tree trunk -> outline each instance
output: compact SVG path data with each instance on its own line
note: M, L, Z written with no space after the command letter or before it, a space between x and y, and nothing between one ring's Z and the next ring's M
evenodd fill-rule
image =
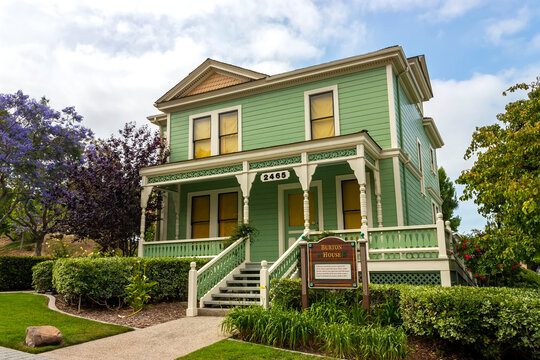
M41 233L36 236L35 256L41 256L42 252L42 245L44 241L45 235L45 233Z

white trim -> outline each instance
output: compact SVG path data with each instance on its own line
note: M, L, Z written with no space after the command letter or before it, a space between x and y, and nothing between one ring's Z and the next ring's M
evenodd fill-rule
M309 102L310 95L314 95L320 93L328 92L333 91L334 128L334 136L340 136L339 104L338 97L338 85L333 85L326 87L305 91L304 94L304 104L305 126L305 140L312 140L311 128L310 109L310 100Z
M441 205L439 205L432 197L431 202L431 207L433 218L433 223L436 224L437 220L437 214L441 212L442 212Z
M435 201L439 206L442 206L443 200L440 196L440 195L436 193L434 189L431 187L429 187L427 188L428 192Z
M397 129L396 116L394 96L393 75L392 65L387 63L386 67L387 89L388 102L389 110L389 121L390 129L391 145L394 149L398 147L397 140Z
M430 143L429 147L430 151L430 162L431 170L434 175L436 175L437 170L436 157L436 153L434 148L433 148Z
M162 195L163 197L163 201L162 208L160 214L160 220L159 227L160 225L159 234L159 241L162 241L167 240L168 216L168 205L169 201L168 192L164 192Z
M167 116L167 132L166 136L167 146L170 150L171 148L171 113L168 113ZM169 154L169 158L168 161L170 159L170 155Z
M236 105L238 106L229 107L191 115L189 116L188 149L188 159L190 160L194 159L193 138L193 123L195 119L206 117L210 116L211 126L211 156L220 155L219 142L219 115L228 112L237 111L238 115L238 122L237 126L238 136L238 152L242 152L242 112L241 105Z
M355 174L349 174L345 175L339 175L335 176L336 198L337 224L337 229L344 229L343 209L342 194L342 188L341 183L345 180L350 180L354 179L357 180ZM373 225L372 209L371 196L371 190L370 177L366 174L366 187L367 213L368 227L372 227Z
M399 157L392 157L393 164L394 180L395 194L396 208L396 212L397 222L398 226L404 226L403 211L403 207L401 190L400 173L400 162ZM404 176L406 175L404 172Z
M284 230L285 232L284 203L284 192L287 190L293 190L297 189L302 190L301 184L297 183L290 183L288 184L282 184L278 185L278 242L279 256L283 255L285 251L285 244L286 240ZM323 202L323 191L322 180L316 180L311 182L310 187L317 187L318 215L318 225L319 229L324 229ZM303 230L299 230L299 233L304 231Z
M187 193L187 207L186 230L186 238L191 239L191 224L192 202L192 197L210 195L210 223L209 234L210 238L218 237L219 232L218 217L218 194L227 193L238 192L238 221L240 224L242 220L241 213L243 199L240 187L233 187L229 188L192 192Z
M423 153L422 144L419 138L417 136L417 152L418 162L419 166L418 169L421 175L420 183L421 187L421 194L425 197L426 194L425 191L424 171L423 162L422 151Z

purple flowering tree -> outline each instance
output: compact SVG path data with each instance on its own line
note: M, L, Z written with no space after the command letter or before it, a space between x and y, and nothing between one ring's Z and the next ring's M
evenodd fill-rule
M53 230L65 212L65 207L62 200L66 189L68 172L74 164L81 163L85 143L92 135L91 131L81 125L82 118L72 106L57 112L49 106L47 99L43 98L38 102L19 91L14 94L0 94L0 202L3 208L1 223L8 217L17 230L29 232L36 241L36 255L40 255L44 236Z
M97 242L103 251L108 252L120 250L123 256L133 256L137 248L141 217L140 197L141 193L141 177L138 171L143 167L157 165L163 162L168 155L165 144L161 142L158 132L152 132L145 126L138 129L134 123L128 123L119 132L119 136L97 141L85 153L86 162L82 164L74 164L71 169L70 184L66 205L68 210L63 222L65 232L74 234L83 238L90 238ZM157 211L160 206L160 198L155 193L150 199L147 207L146 224L147 229L157 219Z

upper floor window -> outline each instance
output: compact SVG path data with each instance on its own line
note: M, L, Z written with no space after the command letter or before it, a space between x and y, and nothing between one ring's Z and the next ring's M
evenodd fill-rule
M418 169L420 173L421 177L420 182L421 188L421 192L424 196L425 195L425 191L424 174L423 169L422 150L422 146L420 141L417 137L417 151L419 167Z
M435 149L433 149L430 145L430 160L431 170L435 175L437 167L436 166L436 158Z
M215 155L226 154L241 151L241 107L237 106L195 115L189 117L189 159L195 159L207 157Z
M308 91L304 92L305 100L305 123L306 140L311 140L325 138L340 135L339 122L338 100L337 85Z
M220 154L225 154L234 152L238 151L238 111L233 111L231 112L223 113L219 114L219 128Z

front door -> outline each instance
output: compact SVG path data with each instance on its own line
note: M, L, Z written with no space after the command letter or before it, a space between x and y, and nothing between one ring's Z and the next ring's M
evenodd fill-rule
M304 232L304 219L303 196L303 192L301 189L285 190L284 193L284 208L285 212L284 217L285 244L284 249L289 248L298 238ZM314 230L318 230L318 214L317 191L317 187L312 187L309 192L310 216L310 229Z

